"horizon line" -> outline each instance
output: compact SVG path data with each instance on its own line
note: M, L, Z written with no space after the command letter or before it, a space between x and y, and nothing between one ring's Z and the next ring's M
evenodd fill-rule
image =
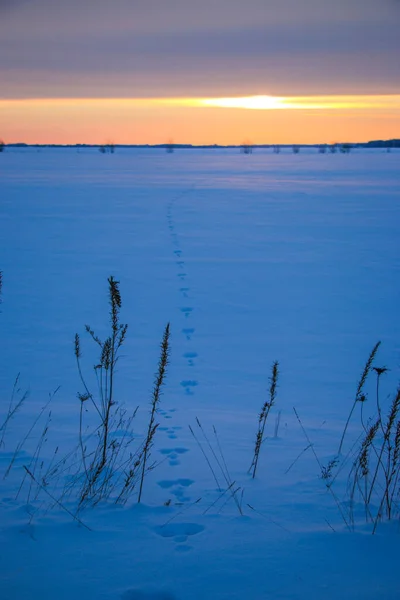
M5 147L57 147L61 148L74 147L87 147L98 148L108 146L127 148L143 147L156 148L167 148L171 147L178 148L240 148L248 146L254 148L270 148L275 146L284 147L307 147L330 146L339 146L343 145L352 146L363 146L375 143L384 144L396 142L400 143L400 138L390 138L388 139L374 139L363 142L351 142L345 141L305 143L298 142L286 143L278 143L274 142L264 143L253 143L249 140L234 144L220 144L216 143L204 144L198 144L170 141L151 144L147 143L136 144L122 143L114 142L110 140L100 143L79 142L73 143L64 143L51 142L47 143L7 142L2 141Z
M400 94L341 94L335 95L330 95L290 96L255 95L222 97L96 97L68 97L0 98L0 107L16 104L44 105L48 104L73 106L81 104L116 105L138 107L155 107L159 106L189 108L221 108L245 110L341 110L351 109L353 110L390 109L400 110Z

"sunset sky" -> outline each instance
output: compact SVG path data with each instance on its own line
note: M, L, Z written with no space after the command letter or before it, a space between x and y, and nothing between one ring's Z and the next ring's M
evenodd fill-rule
M256 143L313 143L400 138L400 0L166 0L0 0L0 135L6 142L49 143L149 143L238 144L246 140Z

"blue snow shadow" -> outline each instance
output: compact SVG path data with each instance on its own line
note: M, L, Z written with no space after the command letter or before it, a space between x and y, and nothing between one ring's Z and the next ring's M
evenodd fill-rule
M176 600L176 596L167 591L149 591L139 590L131 589L133 590L128 590L121 595L121 600Z
M186 537L196 535L204 531L205 528L203 526L196 523L170 523L163 526L156 527L155 530L157 534L163 537L168 538L172 538L176 536L182 536Z

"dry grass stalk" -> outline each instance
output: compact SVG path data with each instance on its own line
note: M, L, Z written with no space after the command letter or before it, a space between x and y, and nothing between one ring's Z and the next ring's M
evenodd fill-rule
M99 361L94 367L98 385L98 397L96 398L89 388L83 375L81 365L81 347L79 334L75 334L74 349L79 375L85 391L77 395L80 401L80 426L79 437L83 468L85 476L81 492L81 504L89 500L97 502L107 494L107 487L110 482L110 474L113 470L120 447L115 440L110 440L110 431L115 424L119 409L115 409L116 401L114 396L115 370L118 357L118 352L125 340L128 326L120 323L119 316L122 302L118 282L111 275L108 279L108 291L110 311L110 332L103 343L100 338L89 325L84 326L87 332L99 347L100 351ZM89 399L101 420L97 433L97 444L93 452L89 451L83 440L83 424L85 405Z
M170 330L170 324L168 323L165 328L161 345L161 355L159 361L158 368L156 376L152 395L151 404L150 416L147 433L143 449L140 483L138 499L138 503L140 503L142 498L144 478L146 473L147 465L153 443L153 439L159 423L155 422L157 410L161 397L161 391L165 379L167 366L169 362L169 358L170 350L169 346Z
M258 464L261 447L264 440L264 436L266 424L271 408L274 406L276 398L278 378L279 374L279 365L278 361L275 361L272 366L272 373L270 379L269 397L263 405L259 415L258 424L253 458L249 469L249 473L252 473L252 478L255 478Z
M375 357L381 343L382 342L378 341L373 348L365 365L360 379L357 388L355 398L348 417L346 422L339 446L338 452L339 456L341 453L344 440L351 418L358 402L362 402L365 400L365 396L363 393L363 389L369 373L371 369L373 361Z
M4 421L0 426L0 431L1 435L0 442L0 449L4 444L4 439L6 434L7 428L10 422L22 406L29 395L28 390L23 393L19 387L19 381L20 375L19 372L14 382L13 388L6 416Z

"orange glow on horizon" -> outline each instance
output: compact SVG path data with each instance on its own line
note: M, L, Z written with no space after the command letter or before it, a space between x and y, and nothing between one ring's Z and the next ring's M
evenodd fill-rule
M196 107L200 108L209 107L229 108L253 110L315 110L362 109L395 109L400 110L400 95L348 95L326 96L282 97L259 95L252 96L219 98L193 98L189 97L165 98L44 98L22 99L0 99L0 109L15 103L23 105L33 105L76 106L80 105L84 106L88 104L101 106L130 107Z
M208 106L217 106L227 108L238 108L256 110L320 110L357 109L400 109L400 95L384 96L347 96L325 96L291 97L255 96L231 98L221 98L200 100L200 104Z
M218 98L68 98L0 99L0 135L6 142L47 143L82 143L97 144L109 139L122 144L157 144L172 139L177 143L208 144L239 144L246 138L256 144L269 143L318 143L334 141L365 141L376 139L400 137L400 95L355 95L284 97L255 95L242 97Z

